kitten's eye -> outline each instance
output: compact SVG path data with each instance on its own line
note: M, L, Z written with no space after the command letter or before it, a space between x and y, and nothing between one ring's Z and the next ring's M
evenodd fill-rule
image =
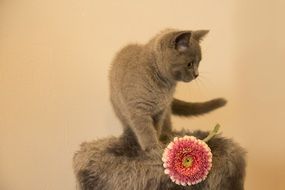
M190 61L192 62L189 62L187 66L188 68L192 68L194 65L194 61Z

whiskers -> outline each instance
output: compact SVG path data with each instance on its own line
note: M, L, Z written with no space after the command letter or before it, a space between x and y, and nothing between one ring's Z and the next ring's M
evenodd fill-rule
M210 79L206 76L205 75L209 74L205 72L200 72L199 76L194 80L192 81L195 81L191 84L196 85L193 87L197 89L197 95L200 96L204 96L208 97L208 93L209 89L208 87L209 85L207 84L211 83ZM187 87L190 88L192 87L190 86ZM188 90L192 91L190 89ZM193 78L193 73L192 76Z
M209 72L201 71L200 72L199 78L198 76L197 79L199 80L196 80L204 86L202 87L208 88L206 87L210 85L205 85L204 81L205 83L206 81L206 83L211 85L212 83L212 82L208 77L210 73Z
M199 77L201 76L197 77L194 81L196 81L194 83L196 86L199 92L199 95L203 95L203 89L201 88L205 88L205 86L201 79Z
M206 78L205 77L200 75L201 76L197 77L195 81L198 86L202 86L203 88L207 88L207 87L204 82L206 82L204 81L208 79Z

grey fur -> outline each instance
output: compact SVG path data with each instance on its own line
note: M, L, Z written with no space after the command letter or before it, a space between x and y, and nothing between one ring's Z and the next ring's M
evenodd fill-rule
M185 116L195 116L210 112L211 111L214 109L224 106L226 103L227 102L223 99L219 98L215 99L205 102L199 103L195 103L187 102L180 100L174 98L172 102L172 107L171 105L172 112L174 115Z
M175 114L187 116L202 114L208 112L225 105L226 101L222 98L203 103L194 103L184 102L176 105L177 101L173 101L173 95L178 81L189 82L193 80L199 75L198 68L201 57L201 51L199 43L204 36L209 32L205 30L193 31L165 30L156 36L144 45L135 44L127 46L120 51L115 58L111 67L110 74L110 85L111 101L116 114L122 123L124 128L131 128L138 140L140 147L155 158L161 157L161 146L163 146L158 140L167 134L172 129L171 124L170 115L173 110Z
M119 138L113 137L87 142L82 144L80 150L75 154L73 162L74 166L74 170L78 184L79 190L244 190L243 186L245 174L245 151L236 143L219 135L210 140L208 144L212 151L213 155L213 166L206 180L196 185L184 187L171 182L168 176L164 174L161 160L154 160L147 155L140 147L132 131L128 128ZM169 143L174 136L193 135L201 139L207 136L208 132L196 131L194 132L181 131L170 133L164 143Z

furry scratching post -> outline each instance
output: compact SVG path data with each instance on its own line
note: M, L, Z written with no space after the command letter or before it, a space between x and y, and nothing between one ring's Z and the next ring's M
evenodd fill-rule
M219 134L207 142L213 153L213 166L206 180L196 185L190 186L183 186L177 185L171 181L169 177L164 172L161 160L152 160L145 152L141 150L133 133L129 130L124 132L120 137L111 137L84 143L82 144L80 149L74 156L73 164L78 186L80 190L243 190L245 171L245 150L230 139L223 138ZM200 139L205 138L208 134L207 132L197 131L194 132L181 131L177 132L172 132L165 141L167 145L175 136L182 137L185 135L194 136Z

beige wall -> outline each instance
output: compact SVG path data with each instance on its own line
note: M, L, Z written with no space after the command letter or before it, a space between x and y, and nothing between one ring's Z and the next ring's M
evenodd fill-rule
M157 32L167 27L186 29L211 29L210 35L203 42L204 59L202 63L200 80L192 83L179 85L176 96L185 100L202 101L220 96L226 97L229 101L228 107L205 116L192 119L174 118L174 125L178 128L184 127L192 129L211 129L217 121L221 123L223 134L228 137L232 137L248 150L248 163L246 183L246 189L282 190L281 184L285 177L284 116L285 95L284 54L284 15L283 11L284 3L280 0L261 1L257 0L248 1L244 0L235 1L221 0L192 1L188 0L174 1L136 1L52 0L48 1L32 0L0 0L0 190L52 190L75 189L75 184L71 166L72 155L82 141L119 134L120 126L113 113L108 98L108 84L107 75L110 62L116 51L128 42L144 42Z

